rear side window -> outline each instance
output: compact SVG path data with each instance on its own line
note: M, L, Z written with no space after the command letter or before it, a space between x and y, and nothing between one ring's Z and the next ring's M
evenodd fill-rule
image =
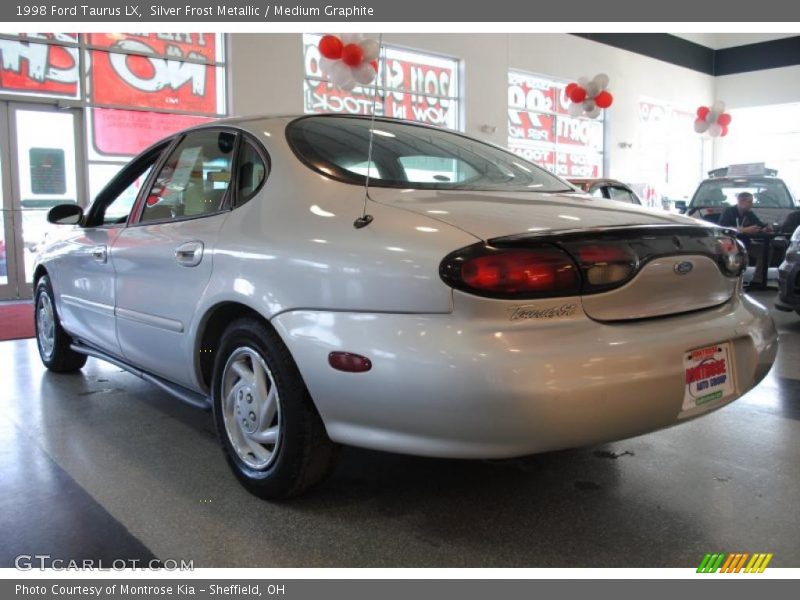
M233 153L236 137L232 132L215 130L204 130L187 134L170 155L157 175L146 200L140 222L151 222L195 217L218 212L222 209L231 178Z
M612 200L625 202L634 204L637 203L635 198L631 192L624 188L611 186L608 188L609 196Z
M370 186L418 189L507 191L572 192L573 188L552 174L520 157L495 146L450 131L384 119L376 119L373 126L371 119L335 116L316 116L297 119L287 126L287 138L296 155L306 164L322 174L349 183L364 185L369 168ZM370 137L372 137L372 162L368 164Z
M261 186L268 174L266 165L261 155L251 141L245 140L241 146L239 164L239 168L237 182L237 204L241 204L252 198Z

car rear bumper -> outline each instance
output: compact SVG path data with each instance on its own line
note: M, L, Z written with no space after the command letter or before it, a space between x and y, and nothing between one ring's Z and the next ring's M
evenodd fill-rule
M746 393L768 373L777 352L777 332L766 308L747 297L737 294L723 306L684 315L613 324L591 321L580 311L550 319L513 320L475 313L430 315L297 311L281 314L272 321L295 358L331 438L340 443L417 455L469 458L510 457L625 438L662 428L710 411ZM684 395L685 375L683 360L686 351L725 341L732 342L735 396L680 414ZM328 353L335 350L359 353L370 358L374 367L367 373L343 373L328 366Z

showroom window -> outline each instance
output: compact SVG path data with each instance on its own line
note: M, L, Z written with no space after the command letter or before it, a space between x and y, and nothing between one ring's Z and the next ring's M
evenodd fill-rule
M636 147L636 172L639 180L628 182L637 187L644 204L660 208L669 208L675 200L688 200L703 177L703 138L694 131L693 126L696 115L691 109L643 97L639 103L639 126Z
M86 33L38 34L0 35L0 93L4 96L36 96L68 101L70 105L83 108L89 197L93 198L129 159L148 146L175 131L225 115L225 71L224 36L218 33Z
M566 96L565 87L570 82L511 70L508 74L508 146L511 151L563 177L594 178L603 176L604 114L596 119L570 117L568 111L570 102Z
M454 129L460 129L459 112L460 105L459 90L459 60L410 50L384 44L380 73L373 84L357 87L349 92L336 89L320 71L318 46L321 36L317 34L303 34L304 67L304 113L318 113L371 114L374 101L377 115L409 120Z
M727 137L717 139L715 150L715 166L722 167L732 164L753 163L765 163L766 167L778 170L778 177L783 179L796 199L800 199L800 103L785 104L733 109L729 111L733 119Z

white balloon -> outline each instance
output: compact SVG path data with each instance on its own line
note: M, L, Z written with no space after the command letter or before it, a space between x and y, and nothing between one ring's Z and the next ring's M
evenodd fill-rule
M583 112L583 103L571 103L568 109L570 116L575 117L579 117Z
M708 130L708 134L712 137L716 137L720 136L722 132L722 127L716 122L709 125Z
M357 82L363 85L372 83L376 76L375 70L369 62L364 62L359 65L351 69L352 75Z
M710 123L715 123L717 121L719 114L714 110L710 110L706 117L706 119L707 123L712 124Z
M361 42L366 36L362 33L343 33L340 37L344 45Z
M709 123L705 120L697 118L694 123L694 130L698 133L703 134L709 127Z
M600 73L593 78L593 81L599 86L600 90L604 90L608 87L609 81L609 76L604 73Z
M331 73L333 65L339 60L330 59L325 57L321 57L319 61L319 66L322 76L327 77Z
M586 112L586 116L592 119L593 119L597 118L600 114L602 110L598 107L596 107L592 110Z
M595 109L596 107L595 101L592 99L586 99L583 103L583 109L587 112L589 112Z
M578 85L581 87L586 88L589 82L588 78L584 76L585 77L580 77L577 81Z
M719 100L715 102L714 103L711 110L719 115L725 112L726 105L725 102Z
M378 41L372 38L363 40L359 43L364 53L364 61L367 62L374 60L378 58L380 53L380 45Z
M331 70L331 78L332 82L336 87L346 91L352 90L356 84L351 68L347 65L340 61L336 61Z
M593 98L600 92L600 88L598 84L593 81L589 81L585 87L587 94L587 98Z

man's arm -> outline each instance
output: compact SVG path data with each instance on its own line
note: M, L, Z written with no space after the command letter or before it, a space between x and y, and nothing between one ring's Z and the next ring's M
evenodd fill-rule
M728 207L722 213L718 222L718 225L725 227L738 228L737 218L738 210L734 207Z

